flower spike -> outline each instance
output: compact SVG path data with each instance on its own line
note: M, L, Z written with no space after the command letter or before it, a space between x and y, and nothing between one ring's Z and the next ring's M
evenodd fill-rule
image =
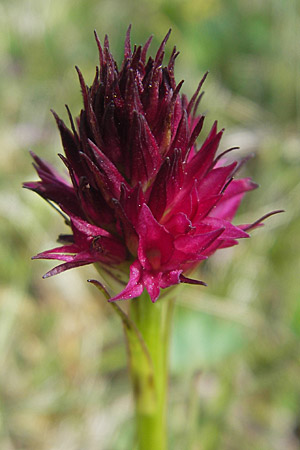
M239 239L249 237L248 231L260 226L267 217L282 211L274 211L248 225L233 225L232 221L245 193L258 187L249 178L235 179L236 172L247 159L237 162L226 163L226 156L234 147L218 155L218 149L224 130L218 130L216 121L198 149L196 142L203 128L204 114L197 115L203 85L208 73L204 74L192 98L188 100L181 92L183 82L175 83L174 66L178 53L175 46L167 65L163 66L165 49L171 30L166 34L154 58L146 57L153 37L142 46L131 46L131 24L126 31L123 63L118 67L110 51L107 35L102 45L95 30L100 64L91 87L87 86L80 70L76 66L83 99L83 109L75 122L67 106L70 128L53 112L60 134L65 156L59 155L69 171L69 182L60 176L49 164L33 154L34 166L39 176L40 181L24 183L24 187L35 191L59 211L70 228L70 234L60 235L61 246L38 254L33 258L56 260L64 262L46 273L46 278L76 267L93 264L116 278L122 273L122 287L109 298L110 302L138 297L146 288L152 301L157 301L161 290L180 282L206 286L205 282L188 278L189 272L218 249L236 245Z

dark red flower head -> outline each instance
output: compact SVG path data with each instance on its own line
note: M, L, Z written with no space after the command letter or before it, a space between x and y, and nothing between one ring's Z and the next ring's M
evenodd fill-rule
M47 277L71 268L97 262L104 270L111 272L120 267L126 272L130 265L128 285L112 300L135 298L146 288L153 302L157 300L161 288L184 282L204 284L183 275L218 249L235 245L240 238L248 237L246 230L252 226L236 226L231 223L244 194L257 186L249 179L232 179L238 167L237 162L227 164L221 155L215 156L224 130L218 131L216 121L200 148L195 143L203 125L204 117L196 114L206 73L191 100L180 94L182 83L176 84L174 76L174 63L178 54L175 47L167 65L163 67L164 49L170 33L165 37L154 59L146 57L151 38L142 46L131 48L129 27L126 38L123 64L119 69L110 52L107 36L102 47L96 34L100 58L100 71L97 67L95 78L90 88L85 83L81 73L77 68L82 91L84 107L75 125L69 111L71 131L54 112L65 154L60 156L69 171L70 182L66 181L49 165L33 154L35 168L40 178L39 182L29 182L24 185L59 207L70 225L70 235L59 236L64 245L39 254L35 258L54 259L64 261L45 275Z

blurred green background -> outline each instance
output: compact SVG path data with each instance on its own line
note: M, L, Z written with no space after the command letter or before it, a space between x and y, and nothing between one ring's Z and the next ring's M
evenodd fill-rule
M49 108L66 118L64 104L68 103L75 116L81 107L81 96L74 65L79 65L88 83L92 81L98 57L92 31L96 28L102 41L105 33L109 33L112 50L120 63L126 27L132 22L132 43L143 43L150 34L154 34L153 53L169 28L173 29L167 49L168 55L175 43L181 52L177 62L177 81L185 79L184 92L191 96L205 70L210 70L200 111L207 114L207 130L216 118L226 131L221 150L239 144L241 156L255 151L256 156L248 163L243 175L252 176L261 188L249 194L240 211L237 223L250 222L273 209L285 208L286 213L269 219L263 228L253 232L253 237L232 249L221 251L199 268L199 276L207 281L209 288L187 287L178 302L173 331L170 391L170 450L207 450L295 450L300 448L300 372L299 368L300 304L300 232L300 171L300 40L300 6L298 0L172 0L129 0L125 3L121 0L2 0L0 7L0 100L1 186L0 203L1 257L0 280L0 450L132 450L134 429L132 405L126 366L126 354L121 324L94 288L87 285L85 279L97 277L93 267L78 269L44 281L40 277L52 266L50 262L30 262L31 255L52 247L58 234L64 231L62 220L49 206L34 194L21 189L21 182L36 179L28 152L29 148L62 169L56 154L61 151L59 137Z

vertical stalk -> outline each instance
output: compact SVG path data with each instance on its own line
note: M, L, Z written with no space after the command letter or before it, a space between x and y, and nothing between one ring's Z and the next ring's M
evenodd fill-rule
M174 303L172 299L160 297L156 303L152 303L147 293L145 292L138 298L131 300L130 305L130 318L134 323L139 331L144 342L147 355L146 359L144 352L137 352L129 345L130 369L133 387L136 411L137 436L138 440L138 450L166 450L167 446L166 415L167 390L168 378L168 357L170 330L172 312ZM149 372L149 362L151 370Z

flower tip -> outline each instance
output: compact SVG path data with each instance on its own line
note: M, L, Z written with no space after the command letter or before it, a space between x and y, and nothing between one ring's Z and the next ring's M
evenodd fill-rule
M100 63L103 62L103 52L100 40L98 35L96 29L94 31L94 35L98 49L100 57Z
M55 121L56 120L58 127L62 124L62 121L56 112L52 109L50 109L50 111L54 117Z
M282 209L280 210L276 210L266 214L258 220L260 221L258 222L261 222L274 215L279 214L284 212L286 211Z
M130 39L131 31L131 24L130 24L127 30L126 34L125 43L124 54L125 58L130 58L132 54L131 49L131 43Z
M172 31L172 30L170 27L169 29L164 39L163 38L163 42L165 45L168 40Z
M109 50L109 39L107 34L105 34L104 41L104 48L108 50Z
M250 231L256 228L265 225L261 222L263 222L268 218L276 214L279 214L284 212L286 211L282 209L280 210L276 210L266 214L253 223L243 228L245 232L246 231Z
M203 85L209 73L209 70L207 70L204 74L199 84L200 86L200 90Z
M192 279L184 276L184 275L181 274L180 277L180 282L183 283L199 285L201 285L205 287L207 287L207 283L204 282L204 281Z
M81 72L78 66L76 65L75 64L75 69L77 72L80 78L81 75L82 76Z

